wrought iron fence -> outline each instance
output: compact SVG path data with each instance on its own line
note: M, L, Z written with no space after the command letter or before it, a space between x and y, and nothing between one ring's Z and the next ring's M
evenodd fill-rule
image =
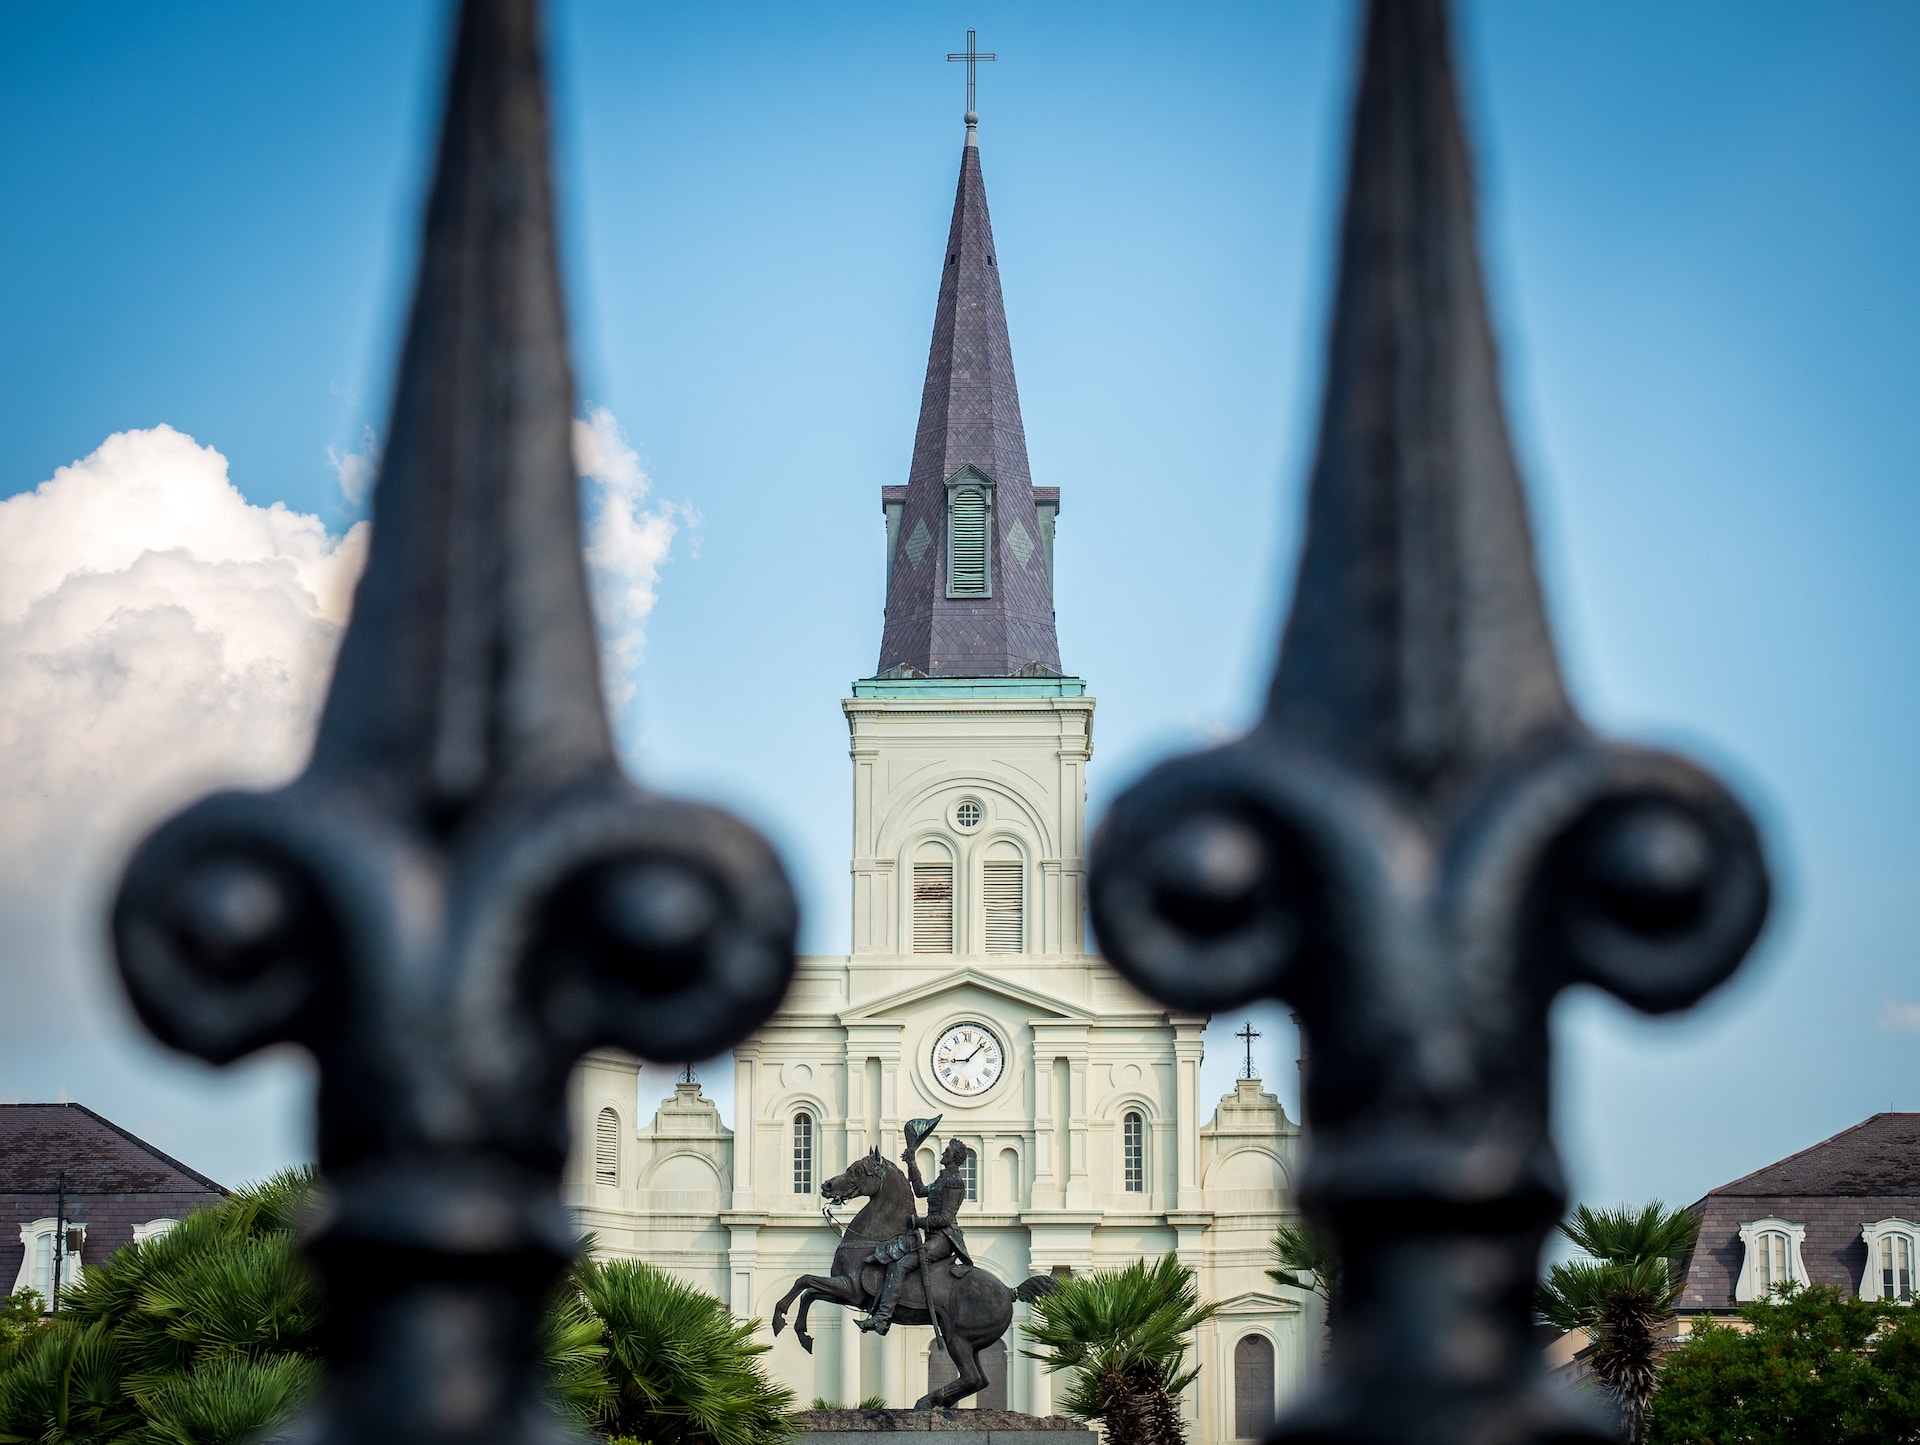
M319 1147L327 1200L310 1245L330 1293L329 1380L308 1432L347 1440L472 1441L551 1435L534 1351L538 1309L575 1249L556 1187L567 1147L564 1081L583 1050L608 1043L661 1063L714 1054L744 1037L776 1008L791 974L796 905L765 841L722 812L641 791L616 766L598 681L569 444L573 404L555 241L537 0L464 0L364 575L307 771L278 792L215 794L159 827L130 862L112 916L120 969L142 1019L165 1042L218 1064L279 1040L304 1043L320 1062ZM1374 0L1366 28L1322 427L1298 583L1265 716L1242 742L1160 767L1119 801L1095 842L1089 906L1108 957L1151 994L1184 1009L1216 1010L1268 995L1293 1002L1312 1044L1305 1205L1340 1241L1344 1289L1327 1387L1280 1431L1288 1439L1462 1442L1590 1438L1591 1427L1548 1390L1527 1336L1534 1270L1565 1193L1548 1125L1548 1006L1559 987L1585 979L1650 1012L1683 1008L1732 972L1760 929L1768 888L1756 831L1728 792L1686 760L1595 739L1565 697L1535 577L1522 489L1506 434L1477 258L1472 193L1441 0Z

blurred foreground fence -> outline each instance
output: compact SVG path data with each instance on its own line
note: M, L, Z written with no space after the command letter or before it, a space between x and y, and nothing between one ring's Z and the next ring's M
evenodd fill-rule
M506 1442L556 1433L540 1397L534 1327L575 1245L558 1199L567 1072L586 1048L609 1043L663 1063L721 1052L769 1016L791 977L796 913L787 879L764 840L724 813L648 794L622 777L609 742L582 566L570 429L574 407L555 250L546 101L536 0L464 0L364 575L307 772L277 793L210 796L156 830L130 862L112 918L121 971L143 1021L168 1044L219 1063L281 1040L305 1044L320 1061L319 1144L328 1202L310 1243L332 1298L328 1386L304 1433L346 1440ZM1320 441L1299 578L1264 718L1242 742L1162 766L1120 800L1095 842L1089 906L1107 956L1147 992L1182 1009L1217 1010L1269 995L1295 1004L1311 1044L1305 1206L1340 1242L1344 1288L1326 1387L1279 1431L1302 1441L1518 1442L1596 1438L1549 1389L1528 1337L1534 1270L1565 1193L1549 1127L1547 1010L1558 988L1585 979L1650 1012L1683 1008L1734 971L1762 925L1768 888L1756 831L1726 790L1684 759L1596 740L1566 699L1539 594L1523 497L1505 426L1478 261L1471 182L1441 0L1375 0L1367 19Z

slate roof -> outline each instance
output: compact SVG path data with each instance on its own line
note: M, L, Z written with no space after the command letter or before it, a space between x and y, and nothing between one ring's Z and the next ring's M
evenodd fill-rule
M1060 674L1060 664L1047 562L1034 500L999 274L975 132L968 128L939 292L922 403L889 587L878 674L993 677ZM989 598L946 597L946 482L969 464L992 481Z
M1811 1280L1857 1292L1868 1259L1861 1226L1890 1217L1920 1222L1920 1113L1880 1113L1829 1139L1710 1192L1693 1207L1702 1220L1699 1241L1685 1268L1686 1279L1679 1310L1735 1310L1734 1289L1744 1259L1739 1226L1765 1218L1778 1218L1807 1228L1800 1255Z
M61 1172L65 1173L66 1219L87 1226L84 1260L94 1264L132 1240L135 1227L160 1219L178 1219L222 1200L228 1192L216 1182L79 1103L0 1104L0 1294L12 1289L25 1255L19 1226L55 1215Z
M64 1170L69 1195L171 1192L225 1192L219 1184L79 1103L0 1104L0 1195L54 1195L59 1187L59 1175Z

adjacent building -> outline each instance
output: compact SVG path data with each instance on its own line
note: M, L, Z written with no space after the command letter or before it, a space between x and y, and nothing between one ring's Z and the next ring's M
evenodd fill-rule
M1702 1224L1696 1249L1685 1265L1685 1285L1677 1309L1682 1317L1733 1315L1783 1281L1835 1286L1866 1299L1912 1300L1920 1236L1920 1113L1881 1113L1816 1145L1712 1191L1693 1207Z
M641 1115L634 1060L608 1051L589 1056L575 1078L573 1203L602 1256L648 1258L722 1297L738 1315L765 1318L798 1274L828 1270L838 1237L823 1213L819 1185L872 1146L897 1157L906 1118L945 1116L921 1166L931 1178L934 1148L957 1136L968 1146L966 1232L976 1258L1011 1283L1031 1274L1078 1272L1178 1250L1220 1310L1196 1340L1203 1374L1185 1402L1197 1443L1257 1437L1318 1358L1320 1327L1311 1293L1269 1279L1269 1241L1290 1212L1299 1128L1253 1078L1216 1103L1200 1096L1203 1018L1172 1013L1136 992L1086 946L1086 795L1095 705L1084 681L1063 671L1055 628L1052 576L1060 491L1032 484L974 117L969 116L908 482L881 489L888 597L877 667L843 700L852 764L852 952L804 959L779 1015L734 1053L735 1132L693 1081ZM897 1327L884 1339L858 1333L848 1314L816 1307L812 1356L783 1334L768 1363L802 1398L911 1404L946 1369L928 1328ZM990 1404L1048 1414L1052 1380L1016 1352L989 1358Z
M225 1188L79 1103L0 1104L0 1280L10 1293L30 1288L50 1303L56 1278L64 1289L79 1282L89 1261L100 1261L122 1246L163 1233L188 1214L226 1199Z

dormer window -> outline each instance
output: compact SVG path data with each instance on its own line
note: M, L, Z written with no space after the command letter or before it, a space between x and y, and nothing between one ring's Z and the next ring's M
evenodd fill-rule
M1781 1283L1794 1282L1804 1285L1810 1282L1800 1255L1806 1226L1771 1218L1742 1224L1739 1231L1745 1253L1742 1268L1735 1289L1735 1300L1744 1302L1770 1298Z
M1862 1235L1867 1245L1867 1258L1859 1293L1862 1298L1911 1303L1914 1297L1916 1263L1920 1263L1920 1227L1904 1219L1891 1218L1862 1226Z
M952 598L991 597L990 551L992 481L976 469L968 465L948 480L947 556L947 595Z

